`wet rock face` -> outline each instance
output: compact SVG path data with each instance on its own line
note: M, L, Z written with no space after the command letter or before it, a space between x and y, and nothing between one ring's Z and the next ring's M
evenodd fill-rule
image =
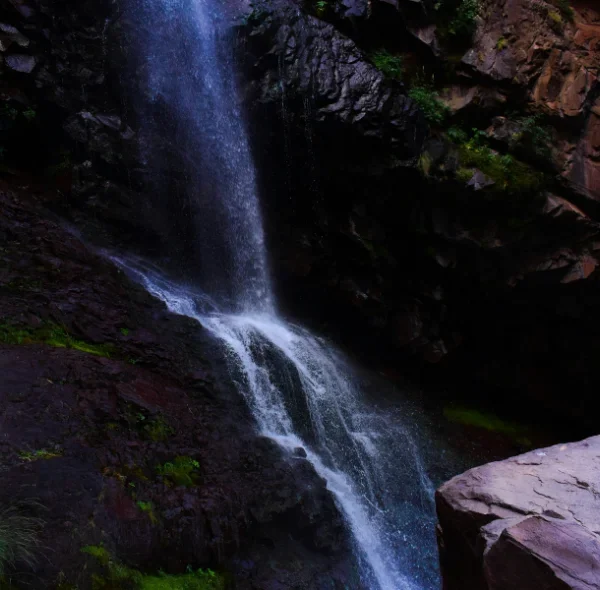
M146 571L184 572L187 566L222 568L232 573L240 588L281 588L281 579L297 580L297 571L288 569L286 563L300 567L304 582L314 588L349 583L349 550L344 529L330 493L305 458L283 456L273 441L257 437L245 403L230 383L221 348L195 321L174 315L56 223L22 191L18 195L4 189L0 192L2 248L0 252L0 392L2 485L0 507L22 504L43 520L39 548L52 548L52 560L42 555L33 568L19 563L12 582L40 590L70 583L82 589L90 588L99 564L80 550L85 546L102 544L114 557L129 566ZM191 475L184 483L161 474L159 466L177 461L178 456L194 462Z
M472 41L449 50L433 3L373 2L358 16L345 16L344 2L335 2L320 16L311 3L266 2L240 28L249 109L275 272L284 300L295 302L294 311L326 325L363 352L382 350L391 364L409 360L448 381L468 376L466 385L479 395L480 385L494 391L520 391L533 408L543 398L546 407L582 419L595 402L595 371L584 369L597 352L595 289L599 211L595 202L596 119L595 36L596 8L574 2L574 20L556 21L554 3L482 2ZM443 127L427 126L407 97L411 84L408 64L403 82L383 77L372 65L369 56L387 43L445 80L439 94L450 111ZM520 174L499 175L466 163L469 147L448 137L448 128L459 126L469 133L478 126L491 147L486 156L495 162L521 160ZM567 384L580 392L576 403L565 405L562 392ZM520 190L531 173L541 180L535 190ZM554 47L563 48L559 62L552 62ZM531 128L541 135L524 143Z
M596 437L577 443L559 445L474 469L453 479L438 490L436 500L439 523L439 546L445 589L504 590L515 588L526 590L538 588L592 590L600 587L597 565L600 558L600 529L597 516L596 493L600 480L597 463L600 439Z

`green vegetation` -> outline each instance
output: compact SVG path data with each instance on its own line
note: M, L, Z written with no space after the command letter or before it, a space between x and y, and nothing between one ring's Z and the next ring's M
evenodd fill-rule
M370 54L370 58L374 65L386 76L394 79L401 80L404 72L403 60L402 56L390 54L386 49L381 49Z
M509 43L507 39L503 37L500 37L497 42L496 45L496 49L500 51L504 49L508 46Z
M508 437L525 446L531 446L531 440L527 437L529 429L521 425L511 422L505 421L493 414L482 412L478 410L470 408L458 406L453 406L444 408L444 417L451 422L482 429L491 432L499 433Z
M37 563L36 548L38 544L38 537L44 523L40 518L25 516L21 513L27 506L15 504L0 510L0 580L1 582L8 571L20 563L33 567Z
M138 501L136 504L141 511L147 514L152 524L157 524L158 520L154 511L154 506L152 502Z
M145 574L121 564L112 558L109 552L102 546L86 546L81 551L96 559L106 572L103 576L96 574L92 576L92 590L117 590L121 589L140 590L225 590L225 580L222 576L209 569L202 569L194 570L190 567L185 574L166 574L162 572L153 575Z
M317 0L314 5L316 14L321 17L325 15L327 12L330 6L328 0Z
M45 460L57 458L63 455L59 450L52 451L44 449L33 451L21 451L18 456L23 460L29 462L40 460Z
M471 177L474 169L478 169L493 181L492 191L512 195L535 194L543 188L544 175L509 154L500 154L486 145L487 137L485 132L475 129L471 138L463 131L454 127L448 130L447 135L458 146L460 157L460 167L456 175L459 180L467 182Z
M172 462L168 462L156 468L158 474L162 476L176 486L182 486L189 487L195 484L198 476L197 471L200 466L198 461L186 456L179 456Z
M564 19L570 22L574 22L575 13L573 9L570 4L569 0L551 0L553 5L555 5L559 10Z
M174 429L170 426L160 417L159 417L144 425L144 429L146 432L149 438L155 442L159 442L164 441L174 434Z
M120 329L121 334L126 337L129 333L129 329L125 327L124 327Z
M439 95L434 89L429 86L423 85L414 85L409 92L409 96L420 108L429 122L438 125L442 125L449 113L448 107L440 100Z
M37 117L37 113L34 109L28 108L30 109L27 109L22 113L25 118L28 122L32 122Z
M459 5L454 16L450 22L448 30L451 35L458 37L472 37L476 28L476 19L479 13L480 7L478 0L462 0Z
M522 148L542 159L549 159L552 155L552 139L551 128L541 125L541 115L531 115L531 116L515 118L515 122L519 125L519 132L512 136L510 143L510 149Z
M21 328L5 323L0 323L0 342L7 344L25 344L40 343L59 348L67 348L76 350L97 356L110 357L114 352L114 347L109 344L93 344L80 340L74 338L63 328L51 323L47 323L36 329Z

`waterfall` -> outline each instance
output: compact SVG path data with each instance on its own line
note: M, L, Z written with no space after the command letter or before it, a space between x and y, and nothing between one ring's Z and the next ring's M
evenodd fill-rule
M186 179L186 197L201 251L202 289L189 289L169 279L145 262L122 256L114 259L173 311L196 319L222 341L232 376L250 408L260 432L274 440L291 453L301 447L334 496L353 540L362 586L371 590L416 590L438 586L433 520L433 487L419 452L413 421L397 408L379 409L364 399L359 378L353 368L331 344L302 327L286 322L276 313L269 276L253 163L236 87L232 52L219 2L212 0L131 0L142 32L138 34L137 60L144 82L145 102L140 108L140 124L156 129L165 124L171 129L171 149L177 150ZM160 169L164 152L149 146L145 163ZM161 111L161 123L154 116Z

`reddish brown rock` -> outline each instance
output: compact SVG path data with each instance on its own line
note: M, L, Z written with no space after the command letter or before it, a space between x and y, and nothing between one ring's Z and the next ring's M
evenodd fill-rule
M600 488L600 436L577 443L558 445L473 469L443 485L437 492L436 499L439 523L439 547L445 590L540 590L594 590L600 588L600 520L597 507L597 495Z

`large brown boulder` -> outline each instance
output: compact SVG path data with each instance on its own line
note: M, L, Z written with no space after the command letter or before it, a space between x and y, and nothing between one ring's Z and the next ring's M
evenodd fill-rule
M436 501L439 522L438 535L444 590L560 590L567 589L588 590L600 588L600 519L598 515L598 490L600 483L600 435L577 443L558 445L473 469L444 484L437 492Z

